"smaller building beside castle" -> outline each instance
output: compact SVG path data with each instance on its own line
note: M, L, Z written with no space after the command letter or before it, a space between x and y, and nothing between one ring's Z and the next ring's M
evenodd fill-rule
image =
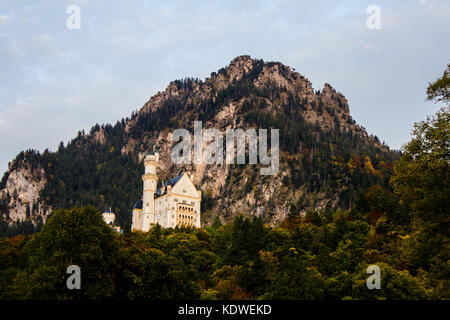
M184 173L163 183L161 187L157 189L158 176L156 171L159 160L159 155L158 151L149 151L144 159L145 171L142 177L143 181L143 196L141 200L137 201L133 209L132 216L132 230L149 231L152 226L158 224L164 228L185 227L201 227L201 217L200 213L201 197L201 191L197 190L192 181L191 177Z
M115 224L115 215L112 211L111 208L107 208L102 214L103 219L107 225L111 226L112 229L116 232L121 233L121 229L120 226L116 225Z

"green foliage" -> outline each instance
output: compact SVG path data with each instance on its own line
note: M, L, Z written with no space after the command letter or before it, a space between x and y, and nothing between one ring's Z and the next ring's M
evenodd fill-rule
M406 249L410 266L413 273L426 273L433 282L438 283L443 279L448 287L450 283L450 271L448 264L450 257L450 218L448 208L448 203L450 196L450 155L449 151L450 131L450 107L440 109L437 114L426 121L417 123L413 132L414 137L404 148L404 154L395 167L395 174L391 179L394 188L406 210L411 213L414 230L409 241L409 245ZM448 296L448 290L440 292L439 296Z
M221 225L222 227L222 224L220 220L220 217L218 216L217 215L212 225L212 228L216 229L220 227Z
M0 237L12 237L18 235L27 235L32 234L39 231L43 224L42 217L39 216L33 219L21 220L11 222L4 219L0 219Z
M364 299L391 300L414 300L427 298L428 292L421 282L421 279L411 276L408 271L404 270L399 271L384 263L377 263L381 271L381 279L380 290L367 290L366 281L368 277L367 271L367 265L360 265L360 272L353 277L353 284L352 286L353 298Z
M111 277L117 248L115 237L110 227L105 224L100 214L91 206L84 208L74 208L70 210L58 210L49 219L40 232L35 234L27 243L24 248L24 253L27 257L27 267L15 277L11 286L11 294L17 294L20 298L33 299L47 299L56 298L60 299L79 298L85 298L94 299L110 297L114 294ZM70 265L77 265L81 268L83 277L83 290L67 290L65 279L66 268Z
M55 153L44 153L40 159L46 173L47 182L41 194L41 198L49 205L55 208L67 208L75 205L82 206L88 204L101 208L111 207L120 225L124 226L126 222L130 222L130 213L134 203L141 196L143 164L136 162L130 155L122 155L120 143L115 140L123 134L123 125L119 122L115 127L107 126L102 129L109 133L110 138L106 144L87 142L82 135L70 143L66 148L62 147Z
M427 100L434 100L437 102L441 101L446 103L450 103L450 65L448 63L447 68L444 72L442 77L438 79L433 83L430 83L427 89Z
M38 234L0 239L0 299L9 299L177 299L410 299L447 298L445 277L431 276L432 272L446 272L445 261L439 260L417 272L408 269L412 261L404 252L414 248L408 235L403 235L405 226L387 224L386 230L380 231L380 225L387 222L384 216L378 218L376 224L369 224L369 213L364 213L353 219L351 212L330 211L330 217L318 225L306 217L293 217L283 223L283 227L272 228L264 225L261 219L237 217L233 223L204 229L162 229L158 225L147 233L137 232L116 234L103 221L99 212L90 207L57 210ZM67 267L73 264L80 266L82 290L66 289ZM369 290L366 285L368 276L366 269L372 263L381 268L381 290ZM381 206L385 199L375 197L379 203L370 202L370 206ZM448 242L442 245L448 249Z

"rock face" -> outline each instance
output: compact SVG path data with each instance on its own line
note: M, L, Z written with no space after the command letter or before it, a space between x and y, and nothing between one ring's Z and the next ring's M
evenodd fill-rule
M24 160L18 160L12 163L9 168L7 177L3 187L0 191L0 198L7 204L8 212L2 212L3 216L7 214L8 218L13 221L22 221L39 216L45 221L51 210L43 202L40 198L40 193L46 183L45 173L42 167L32 168L25 158Z
M85 155L90 146L100 143L107 150L120 150L121 156L130 156L137 162L141 161L149 145L154 144L160 149L159 171L162 178L171 178L183 172L193 173L194 181L205 196L202 220L209 225L217 215L224 221L232 219L240 213L261 216L270 224L277 224L287 217L295 203L296 213L304 214L309 209L321 209L328 205L348 208L357 191L370 183L384 180L384 171L373 169L372 165L385 166L393 157L392 152L352 120L347 100L327 83L321 91L314 91L310 82L301 74L278 62L266 62L241 55L205 80L187 79L174 81L163 91L150 98L137 113L122 121L123 129L95 125L88 135L81 134L72 142L71 153ZM228 129L247 128L266 129L275 128L280 130L280 145L281 151L279 172L272 176L259 176L259 165L190 165L177 166L172 163L170 155L173 144L171 140L173 130L183 128L193 132L193 122L200 119L204 128L214 128L224 133ZM27 208L34 203L32 212L46 217L53 204L39 196L48 179L54 179L44 168L47 164L33 168L27 167L27 160L23 159L9 168L0 185L0 198L9 209L9 218L14 220L27 218ZM79 188L69 181L61 181L65 188ZM86 199L71 199L80 203L87 203ZM97 166L104 167L105 163L94 161ZM124 211L118 215L124 217L129 213ZM370 170L365 166L370 163ZM92 203L99 206L103 203Z

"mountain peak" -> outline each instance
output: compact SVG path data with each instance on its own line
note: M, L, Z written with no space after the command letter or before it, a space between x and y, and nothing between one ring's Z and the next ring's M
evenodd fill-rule
M230 83L235 80L239 80L246 74L250 72L253 68L256 60L252 59L249 55L242 55L233 59L228 66L219 70L219 75L222 75L227 78Z
M61 207L90 202L98 206L104 206L104 199L110 199L108 205L116 209L119 221L127 221L129 211L142 188L139 161L152 141L160 148L160 176L166 178L188 171L194 174L196 182L209 198L211 219L220 214L228 221L240 212L262 216L269 223L275 224L283 220L289 212L290 204L302 201L306 209L321 209L329 202L334 206L347 208L361 185L368 185L374 181L382 183L384 168L380 166L394 157L392 153L373 138L351 118L346 98L326 83L321 91L314 91L309 80L290 67L279 62L266 62L242 54L204 81L191 78L172 81L165 90L156 94L131 118L116 125L92 130L90 135L81 135L54 153L48 152L32 158L32 154L25 156L33 168L39 168L36 175L15 165L10 167L8 173L0 183L0 211L6 211L9 217L17 219L26 216L27 210L45 216L51 211ZM177 166L171 162L172 132L179 128L191 129L195 120L203 121L203 128L214 128L224 132L230 128L257 128L266 129L277 128L280 133L280 149L283 153L279 172L269 180L256 179L252 166L198 165ZM86 191L80 192L78 182L81 171L86 178ZM367 164L367 158L382 160L373 163L377 174ZM112 181L107 190L99 188L103 181ZM36 209L26 209L32 203ZM352 171L359 170L355 176Z
M251 58L250 55L241 55L236 57L231 61L230 65L231 64L236 64L244 62L245 63L251 61L249 62L253 62L255 60Z

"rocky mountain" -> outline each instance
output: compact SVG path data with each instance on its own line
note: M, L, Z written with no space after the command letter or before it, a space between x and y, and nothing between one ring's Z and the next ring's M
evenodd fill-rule
M113 208L123 226L130 218L130 210L142 191L141 175L143 170L141 161L150 144L155 144L161 150L160 177L167 179L185 171L194 174L194 183L201 188L203 195L203 222L209 225L218 215L222 221L227 221L239 214L262 216L268 224L277 224L290 215L304 214L308 210L321 210L327 207L350 208L359 194L375 184L386 185L392 170L392 161L398 156L374 136L370 135L352 119L346 98L327 83L321 91L315 91L308 79L289 67L277 62L267 62L240 55L228 65L204 80L188 78L174 81L162 92L156 94L129 118L123 119L114 125L95 125L89 133L81 132L65 147L62 142L56 153L46 150L42 153L31 150L21 153L11 163L0 184L0 212L5 220L12 221L41 217L44 221L54 209L90 203L102 209L107 206ZM259 165L174 165L170 159L172 131L178 128L186 128L192 132L195 119L203 122L203 128L216 128L223 132L231 128L280 129L280 167L277 174L270 176L259 175Z

